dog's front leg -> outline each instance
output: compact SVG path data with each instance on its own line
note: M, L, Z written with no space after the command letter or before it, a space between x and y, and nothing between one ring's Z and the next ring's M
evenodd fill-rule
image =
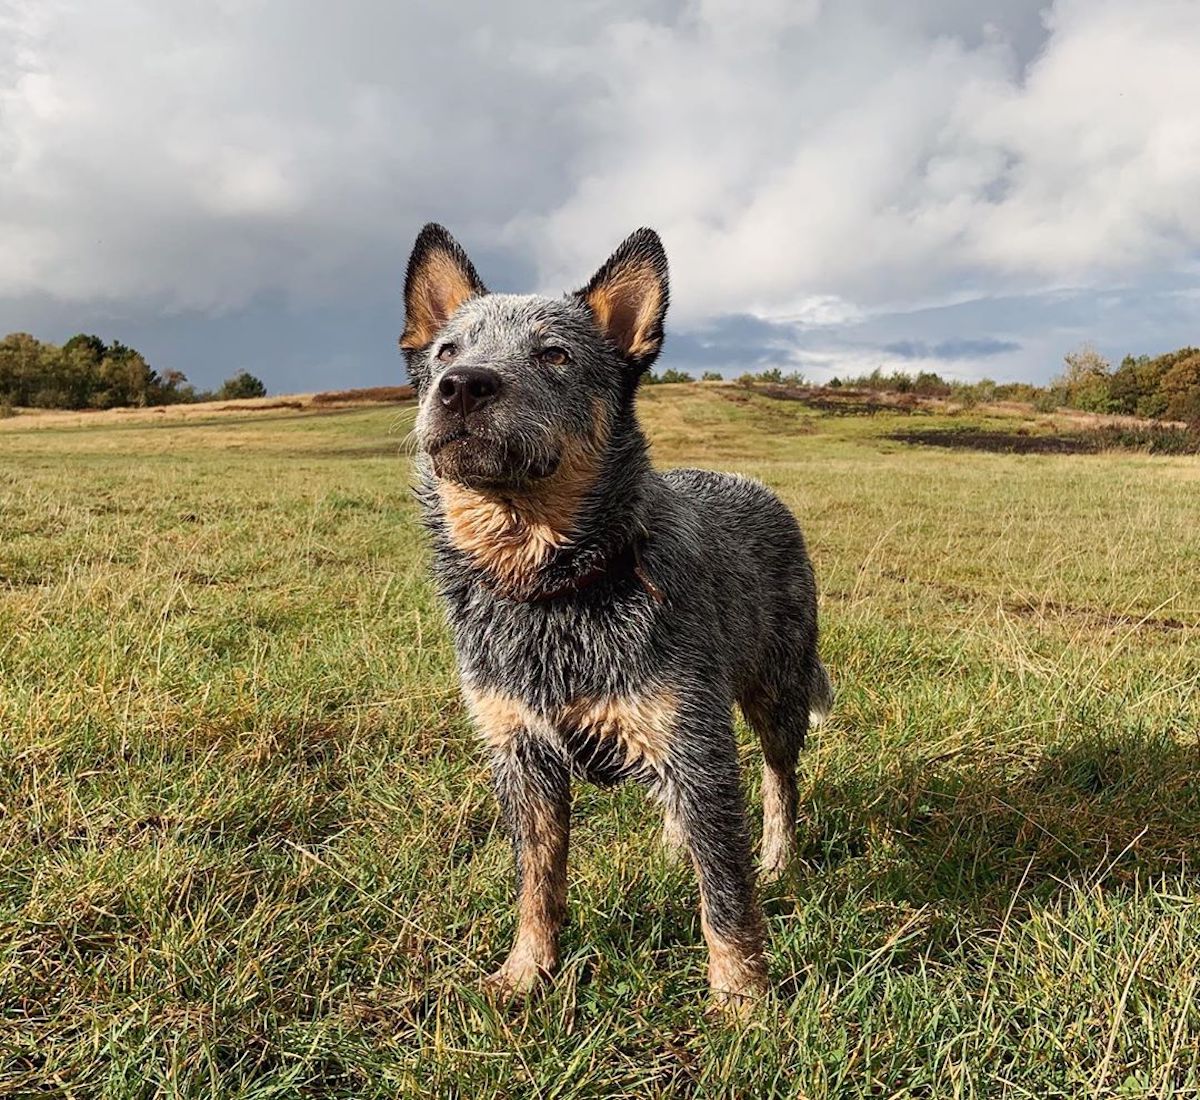
M505 993L527 993L558 964L559 932L566 915L566 878L570 809L570 784L568 770L560 757L536 737L521 731L501 750L493 753L493 776L495 788L511 835L516 863L518 923L513 948L503 964L488 981Z
M767 985L764 922L756 893L734 735L728 721L722 724L695 731L679 739L671 763L670 778L664 791L668 820L682 832L700 881L702 927L709 951L709 985L717 1002L742 1012L765 993Z

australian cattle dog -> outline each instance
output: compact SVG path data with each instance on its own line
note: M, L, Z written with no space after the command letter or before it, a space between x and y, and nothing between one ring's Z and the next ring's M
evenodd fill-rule
M661 350L668 297L667 261L659 236L648 228L632 233L582 289L559 298L488 292L462 248L441 226L428 225L419 234L407 270L402 346L417 394L418 491L432 540L433 570L451 625L466 704L489 756L496 790L515 847L519 917L514 945L491 981L505 991L523 993L556 967L565 903L572 778L610 786L632 778L645 786L664 808L664 842L688 854L698 875L710 988L719 1001L740 1006L766 989L764 924L756 893L732 715L736 702L764 748L762 874L777 877L796 853L797 758L809 726L831 707L832 687L819 655L814 572L797 521L770 489L748 478L693 469L653 470L636 413L637 386Z

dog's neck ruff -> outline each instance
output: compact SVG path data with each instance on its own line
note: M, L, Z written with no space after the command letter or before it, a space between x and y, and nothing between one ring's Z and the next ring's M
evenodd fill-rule
M645 570L641 557L648 534L648 463L642 438L635 425L627 431L624 449L603 459L607 473L602 475L593 461L573 477L564 465L536 494L511 496L466 488L439 478L427 465L424 495L428 521L453 559L470 566L469 583L504 601L529 605L569 598L606 583L634 578L654 603L664 603L663 595Z

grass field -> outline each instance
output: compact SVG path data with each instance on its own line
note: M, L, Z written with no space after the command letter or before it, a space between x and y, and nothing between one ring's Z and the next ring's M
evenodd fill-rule
M838 706L801 761L803 866L767 894L775 995L743 1028L705 1015L705 961L693 877L657 852L657 815L638 790L578 790L562 975L526 1007L492 1005L478 980L502 958L512 926L510 857L457 691L448 637L427 579L404 442L411 410L265 411L29 429L16 417L0 433L0 1094L75 1097L501 1096L1196 1097L1200 1082L1200 459L1120 454L1019 456L913 446L884 438L900 430L965 424L1011 431L1014 417L828 413L727 388L664 385L641 398L657 462L739 469L773 485L801 517L819 573L825 657L839 688Z

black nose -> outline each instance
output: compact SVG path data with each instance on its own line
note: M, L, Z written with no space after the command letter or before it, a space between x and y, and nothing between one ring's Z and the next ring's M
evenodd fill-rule
M464 367L447 371L438 382L438 392L442 404L449 409L456 410L464 416L484 406L497 396L501 383L500 377L493 371L483 368L472 368Z

